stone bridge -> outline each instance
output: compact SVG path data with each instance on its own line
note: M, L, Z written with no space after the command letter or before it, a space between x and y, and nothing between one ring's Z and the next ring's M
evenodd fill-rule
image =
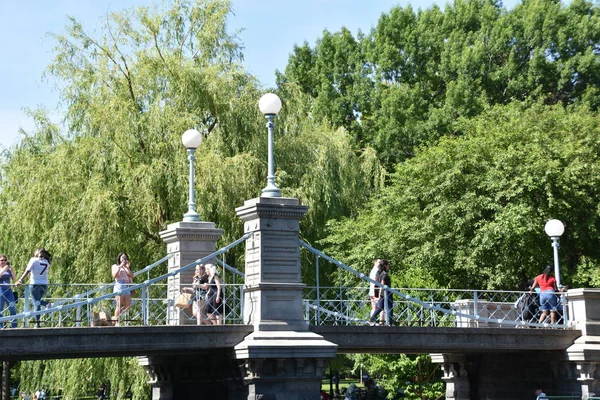
M176 320L174 326L23 329L7 329L0 331L0 359L7 361L39 359L123 356L136 356L149 374L153 400L177 399L286 400L319 400L319 388L328 362L338 353L428 353L442 366L447 399L525 400L533 398L533 386L540 383L548 393L581 396L584 400L600 392L600 314L600 291L589 289L570 290L567 295L572 324L571 329L484 328L333 326L310 326L304 321L299 250L299 221L308 210L295 199L262 197L248 201L236 211L244 223L244 230L249 236L246 242L244 301L244 319L249 325L190 326ZM167 251L176 255L169 260L169 270L175 270L214 252L222 231L209 222L180 222L171 225L160 234L167 245ZM190 272L170 277L169 288L174 294L193 279ZM207 388L199 395L197 387Z

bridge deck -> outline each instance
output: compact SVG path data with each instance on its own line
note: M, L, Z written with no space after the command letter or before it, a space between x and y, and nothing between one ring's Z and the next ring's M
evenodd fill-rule
M64 358L112 357L170 354L190 354L208 349L231 348L242 341L244 337L253 331L253 327L246 325L222 325L218 326L166 326L17 329L0 330L0 360L55 359ZM310 326L310 330L323 336L327 340L337 344L339 353L475 353L499 351L566 350L582 333L578 330L491 328L372 327L368 326Z
M581 334L580 330L534 329L520 328L444 328L422 327L390 327L352 326L311 326L310 330L321 335L327 340L338 344L338 353L403 353L408 354L437 353L473 353L505 351L552 350L566 350Z
M253 327L246 325L222 325L218 326L157 326L135 327L93 327L69 328L11 329L0 330L0 360L22 360L136 356L164 354L174 355L180 353L190 354L208 349L231 348L240 342L253 331Z

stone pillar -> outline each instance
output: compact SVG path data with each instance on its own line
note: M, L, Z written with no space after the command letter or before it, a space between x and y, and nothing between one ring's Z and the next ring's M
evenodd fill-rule
M308 325L304 318L302 303L302 291L305 286L301 281L299 246L299 221L306 213L308 207L300 205L298 199L274 197L262 197L246 201L244 205L236 209L238 215L244 222L244 231L253 235L246 241L244 322L254 326L254 332L234 348L236 357L243 362L244 378L248 386L248 400L260 399L265 400L318 400L320 385L328 360L335 356L337 346L318 335L308 331Z
M600 364L597 362L576 362L577 370L579 375L577 379L581 386L581 395L582 400L586 400L592 397L600 396Z
M465 365L466 362L464 354L430 354L432 362L441 364L443 375L442 379L446 382L446 387L445 400L470 400L470 384L468 374Z
M600 289L592 289L580 288L578 289L572 289L567 292L567 296L569 308L569 319L572 325L577 329L581 330L582 336L575 340L574 344L567 349L567 354L569 361L575 362L579 376L577 380L581 388L582 400L587 400L589 397L600 396Z
M247 390L241 378L239 367L230 350L216 349L196 354L165 356L154 356L138 357L138 361L145 369L149 378L148 382L152 388L152 400L212 400L217 399L240 400L247 398Z
M9 361L2 361L2 381L1 388L0 399L5 400L10 400L10 368L11 366Z
M177 269L216 251L216 243L223 233L223 230L216 228L214 223L210 222L176 222L178 223L169 224L166 230L160 232L159 235L167 245L167 253L175 253L175 256L168 261L168 267L169 271ZM190 269L168 279L167 298L173 300L179 295L182 288L191 286L194 269ZM167 312L170 325L194 324L197 322L188 316L183 315L183 312L169 304Z

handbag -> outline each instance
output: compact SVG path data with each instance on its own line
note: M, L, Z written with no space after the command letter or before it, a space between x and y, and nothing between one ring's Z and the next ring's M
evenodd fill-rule
M175 306L178 308L182 309L186 309L190 307L191 305L191 294L189 293L180 293L177 297L175 301Z
M207 291L208 290L200 289L196 289L196 299L197 301L201 301L206 299Z

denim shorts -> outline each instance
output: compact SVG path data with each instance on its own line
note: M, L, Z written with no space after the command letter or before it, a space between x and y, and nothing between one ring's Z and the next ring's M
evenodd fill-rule
M113 292L114 293L120 292L120 291L129 287L133 285L130 283L125 283L115 282ZM129 292L124 295L131 295L131 292Z
M558 301L557 297L555 293L551 291L547 291L545 292L541 292L540 295L540 307L542 311L557 311Z

